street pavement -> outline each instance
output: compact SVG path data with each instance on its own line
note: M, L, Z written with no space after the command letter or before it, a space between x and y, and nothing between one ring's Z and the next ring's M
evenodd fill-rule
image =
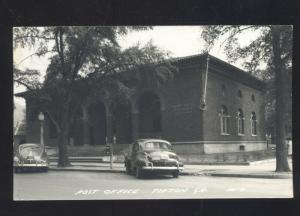
M239 178L189 175L181 176L177 179L170 176L159 175L151 175L139 180L133 176L122 173L93 172L71 171L57 171L49 170L49 173L42 173L30 172L14 174L14 200L95 200L152 199L199 199L222 198L293 198L293 188L292 179Z
M223 177L235 177L258 178L292 178L292 172L287 172L281 173L275 172L276 164L276 159L267 159L269 160L258 161L254 162L249 165L188 165L190 164L185 165L185 168L181 175L207 175ZM125 168L123 163L114 163L112 170L109 163L93 162L72 162L72 166L64 168L58 168L56 162L50 162L50 170L63 171L77 171L100 172L113 172L111 173L125 172ZM293 161L289 160L290 167L292 168L292 162Z
M267 160L253 163L248 166L232 165L185 165L185 170L178 179L170 176L158 175L148 175L142 179L138 179L133 176L125 174L124 164L118 163L113 164L113 169L110 169L110 163L95 163L73 162L71 167L61 168L57 168L57 164L52 162L48 173L29 172L14 174L14 200L82 200L86 199L90 200L97 199L103 200L110 199L181 199L238 198L289 198L293 197L293 184L292 173L275 173L275 160Z

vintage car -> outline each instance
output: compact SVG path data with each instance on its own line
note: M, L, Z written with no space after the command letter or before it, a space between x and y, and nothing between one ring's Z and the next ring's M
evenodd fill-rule
M16 147L14 154L14 168L15 172L19 172L25 170L38 170L47 172L49 164L47 155L43 146L39 144L27 143L25 144L20 144L20 145Z
M134 173L137 178L141 178L145 172L152 173L170 174L174 177L178 177L181 170L183 170L183 164L180 160L176 153L173 152L171 144L167 141L159 139L139 139L133 143L131 151L125 157L125 161L126 173L130 174Z

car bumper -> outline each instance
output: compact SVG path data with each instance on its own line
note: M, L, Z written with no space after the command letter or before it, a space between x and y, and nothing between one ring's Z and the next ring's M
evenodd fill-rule
M27 168L33 167L31 168L42 167L40 168L44 167L48 167L48 165L46 164L20 164L18 165L14 165L14 167L20 168L25 167L29 167Z
M154 171L178 171L176 170L181 171L185 170L184 169L183 167L173 167L175 166L171 167L159 167L149 166L145 166L141 168L143 169L141 170Z

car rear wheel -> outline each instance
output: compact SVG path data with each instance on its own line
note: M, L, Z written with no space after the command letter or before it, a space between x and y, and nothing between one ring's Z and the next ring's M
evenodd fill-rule
M172 173L172 174L174 178L178 178L179 176L179 171L177 170Z
M135 170L135 174L136 178L142 178L142 170L140 166L138 166Z

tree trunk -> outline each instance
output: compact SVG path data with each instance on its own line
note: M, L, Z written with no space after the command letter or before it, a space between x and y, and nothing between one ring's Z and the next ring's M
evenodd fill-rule
M276 102L275 109L276 118L275 116L276 140L275 138L276 146L276 172L291 171L288 164L287 153L287 149L285 133L285 127L286 123L285 114L287 111L287 102L286 99L290 98L286 96L286 85L288 84L286 81L286 76L283 70L283 62L281 61L280 44L280 27L272 27L271 32L272 30L273 59L275 75Z
M70 128L69 123L69 108L70 104L66 101L63 107L64 107L62 111L62 119L61 126L62 124L61 131L59 134L58 142L58 146L59 154L57 167L63 167L71 165L68 158L67 147L67 145L69 141L69 132Z
M57 166L60 167L65 167L70 165L70 164L67 153L67 146L69 138L69 130L68 130L65 128L64 127L59 135L58 141L59 153L58 162Z

